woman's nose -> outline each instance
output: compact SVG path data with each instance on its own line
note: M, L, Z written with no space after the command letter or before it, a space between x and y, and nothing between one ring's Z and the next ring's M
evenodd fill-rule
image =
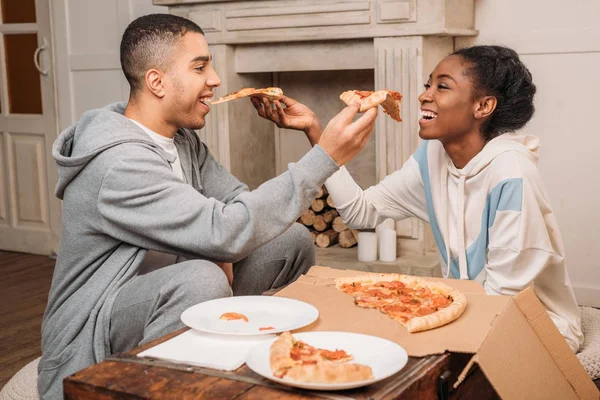
M420 94L418 98L420 104L425 104L423 103L428 102L432 101L431 99L431 95L430 95L428 90L426 90Z

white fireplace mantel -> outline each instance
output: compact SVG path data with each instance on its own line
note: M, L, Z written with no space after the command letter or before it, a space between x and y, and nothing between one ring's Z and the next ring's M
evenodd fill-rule
M380 112L376 125L372 157L366 156L359 163L372 163L373 179L378 180L401 167L418 146L419 93L437 62L454 49L454 36L474 36L474 0L153 0L154 5L168 5L170 13L185 17L197 23L204 31L214 58L214 66L222 82L216 93L217 97L244 87L278 86L278 74L300 71L328 71L335 76L355 70L373 70L371 85L375 89L390 89L400 91L403 96L401 107L402 123L397 123ZM251 104L232 102L213 107L206 126L200 134L218 160L240 179L253 188L286 169L286 155L298 145L289 135L257 117ZM397 222L400 250L423 255L433 247L430 231L415 219Z

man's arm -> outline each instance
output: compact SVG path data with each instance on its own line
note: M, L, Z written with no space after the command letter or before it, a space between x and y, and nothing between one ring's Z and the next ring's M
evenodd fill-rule
M310 204L326 178L339 168L336 164L318 145L297 163L291 164L287 172L266 182L257 189L240 193L227 204L213 198L208 198L191 186L180 181L172 179L172 172L160 157L156 157L152 152L140 152L139 148L127 149L125 144L122 149L126 155L120 155L120 161L111 166L104 177L98 198L98 208L104 219L100 228L107 234L125 242L144 248L191 257L202 257L220 261L236 262L286 230Z
M240 193L226 204L214 198L208 198L191 186L172 178L172 173L161 158L150 152L140 152L138 146L129 150L128 145L118 146L123 153L105 174L98 198L98 208L104 219L102 227L106 234L140 247L191 257L203 257L219 261L235 262L287 230L310 204L326 179L363 148L374 126L376 110L372 109L356 121L352 121L358 110L357 105L346 108L331 120L320 139L328 149L315 145L298 163L290 163L288 171L266 182L254 191Z

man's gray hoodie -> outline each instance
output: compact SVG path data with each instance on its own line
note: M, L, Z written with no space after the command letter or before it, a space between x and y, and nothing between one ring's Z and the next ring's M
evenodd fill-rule
M42 398L51 399L62 398L62 378L101 360L111 352L109 340L109 319L112 305L119 289L134 276L148 249L195 258L227 262L238 261L288 229L304 210L308 208L323 183L338 167L332 158L319 146L314 146L299 162L290 164L288 171L251 191L214 160L207 148L192 131L180 129L174 138L187 184L173 173L169 162L174 160L148 137L137 125L123 115L125 104L119 103L85 113L77 123L61 133L53 146L52 153L57 162L59 178L55 194L64 201L61 244L42 327L42 358L39 364L38 389Z

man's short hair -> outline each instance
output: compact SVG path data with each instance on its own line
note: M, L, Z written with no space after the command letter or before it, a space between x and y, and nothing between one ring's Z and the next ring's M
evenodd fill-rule
M169 14L150 14L138 18L131 22L124 32L121 42L120 51L120 59L123 72L130 85L132 94L143 88L145 74L150 68L166 69L171 61L170 55L178 40L190 31L204 34L201 28L193 22L185 18Z

